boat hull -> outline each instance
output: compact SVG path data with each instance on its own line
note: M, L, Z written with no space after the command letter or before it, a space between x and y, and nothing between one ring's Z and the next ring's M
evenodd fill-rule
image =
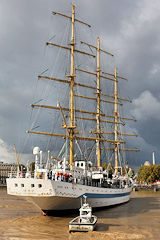
M94 230L97 222L97 217L93 215L92 214L93 221L89 223L90 222L84 223L78 223L79 217L74 218L70 223L69 221L69 232L76 232L74 231L78 232L76 231L80 232L78 231L82 232L81 231L85 232L92 231Z
M32 202L42 210L45 211L60 210L79 209L81 204L80 198L82 198L85 194L87 197L87 201L91 206L93 208L110 206L127 202L130 198L130 194L132 190L132 187L122 188L105 188L89 186L72 183L57 181L40 179L26 178L7 178L7 194L14 195L22 197Z

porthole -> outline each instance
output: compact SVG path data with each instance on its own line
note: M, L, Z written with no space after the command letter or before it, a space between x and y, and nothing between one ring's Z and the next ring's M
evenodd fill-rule
M42 186L42 184L38 184L38 187L41 188Z
M15 183L15 187L18 187L18 185L19 184Z
M33 184L31 184L32 189L35 185Z
M21 184L21 187L24 187L24 184Z

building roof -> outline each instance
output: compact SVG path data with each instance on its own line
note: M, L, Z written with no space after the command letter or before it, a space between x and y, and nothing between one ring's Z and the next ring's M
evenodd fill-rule
M148 166L151 165L149 161L145 161L144 166Z

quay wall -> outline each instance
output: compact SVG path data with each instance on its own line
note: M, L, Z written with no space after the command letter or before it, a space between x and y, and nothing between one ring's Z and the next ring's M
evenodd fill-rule
M157 192L155 191L160 191L160 185L143 185L141 184L133 187L133 191L152 191Z

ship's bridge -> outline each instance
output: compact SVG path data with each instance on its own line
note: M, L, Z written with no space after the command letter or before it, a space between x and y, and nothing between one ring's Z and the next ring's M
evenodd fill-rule
M92 163L91 162L87 162L84 160L76 160L75 163L75 167L80 168L84 169L82 170L90 169L92 167Z

